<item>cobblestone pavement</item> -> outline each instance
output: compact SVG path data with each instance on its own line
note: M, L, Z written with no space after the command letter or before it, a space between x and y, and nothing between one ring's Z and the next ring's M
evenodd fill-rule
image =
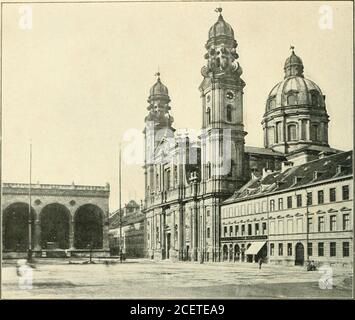
M42 299L50 298L65 299L83 299L152 298L275 298L350 298L352 294L352 270L343 268L333 269L332 289L320 289L319 282L322 276L319 271L309 272L300 267L277 266L264 264L260 271L257 264L243 263L211 263L203 264L188 262L182 262L172 263L167 261L159 262L154 262L142 259L107 265L101 263L91 264L69 264L69 261L57 260L47 260L37 261L33 270L33 289L20 289L15 265L4 263L2 270L2 298L9 299L21 299L25 298Z

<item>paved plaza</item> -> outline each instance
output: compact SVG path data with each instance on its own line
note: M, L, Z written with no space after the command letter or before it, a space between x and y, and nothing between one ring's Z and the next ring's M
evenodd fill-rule
M332 288L322 289L319 284L322 274L318 271L308 272L302 267L291 267L270 265L264 264L260 271L257 264L243 263L213 263L203 264L188 262L171 263L167 261L155 262L142 259L126 261L122 263L106 264L97 261L95 264L69 264L69 260L42 260L36 262L33 272L32 289L19 289L19 278L16 272L15 261L3 263L2 274L2 299L46 299L50 298L63 299L108 299L131 298L156 298L160 299L173 298L228 298L232 299L245 298L301 298L305 297L320 298L350 298L352 294L352 270L343 268L332 269Z

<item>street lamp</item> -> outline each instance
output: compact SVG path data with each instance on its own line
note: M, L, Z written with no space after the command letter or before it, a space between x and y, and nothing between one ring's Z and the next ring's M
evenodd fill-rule
M31 207L31 192L32 172L32 143L30 143L30 150L29 169L29 194L28 213L28 258L28 262L32 262L32 226Z

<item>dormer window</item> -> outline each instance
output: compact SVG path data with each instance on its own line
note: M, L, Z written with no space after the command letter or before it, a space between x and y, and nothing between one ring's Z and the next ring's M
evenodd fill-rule
M298 103L298 97L296 92L290 92L287 96L287 105L291 106L293 105L297 105Z
M275 98L273 98L269 100L268 105L268 110L274 109L276 107L276 103Z

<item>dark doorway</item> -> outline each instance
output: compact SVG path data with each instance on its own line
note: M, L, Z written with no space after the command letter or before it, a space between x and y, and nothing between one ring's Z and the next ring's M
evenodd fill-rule
M3 217L3 249L6 251L27 251L29 242L29 208L28 204L24 203L14 203L9 206L4 210ZM34 246L34 224L35 212L31 207L31 236L32 250Z
M186 246L186 260L189 261L190 261L189 250L189 246Z
M223 247L223 261L228 261L228 246L225 244Z
M170 250L171 243L170 245L171 238L171 234L169 233L167 233L166 242L167 240L166 247L166 256L168 260L170 256L169 254Z
M42 248L47 249L51 248L56 249L69 249L69 233L70 213L68 209L64 206L59 204L48 204L41 212L41 244Z
M98 207L92 204L88 204L80 207L75 214L75 218L74 221L75 225L74 230L74 244L75 248L80 249L86 249L90 248L95 249L101 249L103 246L103 214L102 210Z
M237 243L234 247L234 261L239 261L240 259L240 248L238 244Z
M301 265L301 267L304 263L304 247L302 243L297 243L295 249L295 265Z

